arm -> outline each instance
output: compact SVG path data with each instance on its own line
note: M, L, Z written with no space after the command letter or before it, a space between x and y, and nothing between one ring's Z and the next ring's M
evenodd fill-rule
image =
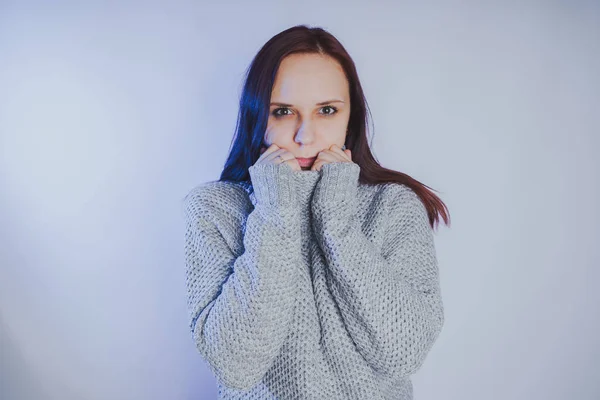
M243 208L242 198L232 199L217 188L210 192L201 186L188 194L184 201L186 228L185 256L187 295L191 331L198 350L208 362L216 376L229 387L244 390L250 389L261 379L272 364L288 334L294 308L300 249L300 218L292 185L289 166L285 163L283 168L272 165L251 166L250 173L257 201L255 209L248 215L243 240L243 254L236 256L221 233L222 229L231 229L235 224L228 220L234 210L227 212L227 208Z
M356 216L358 179L360 168L356 163L337 162L323 165L321 178L314 192L312 206L315 234L327 261L330 290L338 305L348 331L358 350L375 371L386 376L399 377L410 375L419 369L441 330L444 320L433 234L424 205L413 191L400 185L391 185L385 188L390 209L384 215L388 221L385 239L381 253L365 235Z

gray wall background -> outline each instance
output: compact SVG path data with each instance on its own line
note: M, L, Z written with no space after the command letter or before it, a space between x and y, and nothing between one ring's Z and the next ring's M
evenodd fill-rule
M341 40L355 60L375 120L374 153L384 166L405 172L438 191L452 213L452 228L441 227L436 238L447 324L421 370L413 376L416 399L553 399L600 399L599 225L600 69L600 3L591 1L501 2L331 2L238 1L234 2L0 2L0 379L2 399L152 400L216 398L215 380L191 341L185 308L181 199L195 184L218 178L233 134L243 71L263 43L280 31L300 22L325 27Z

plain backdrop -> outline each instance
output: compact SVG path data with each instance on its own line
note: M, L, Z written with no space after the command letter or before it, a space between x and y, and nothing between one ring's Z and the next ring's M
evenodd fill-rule
M445 326L422 368L413 377L415 400L600 399L600 258L599 249L600 159L600 3L591 1L495 2L456 1L431 3L392 1L367 2L263 1L231 2L0 2L0 399L5 400L37 399L118 400L200 400L217 398L216 380L196 349L187 326L181 199L197 184L219 178L233 135L244 71L260 47L275 34L296 24L320 25L338 37L354 59L374 118L373 151L382 165L408 174L434 189L451 210L452 227L440 225L435 237L445 309Z

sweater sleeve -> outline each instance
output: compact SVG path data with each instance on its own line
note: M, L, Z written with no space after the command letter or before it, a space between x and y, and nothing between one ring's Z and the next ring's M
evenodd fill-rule
M432 228L429 223L426 210L416 193L403 185L391 184L384 189L389 210L384 210L386 221L386 235L381 251L365 235L356 216L358 179L360 168L356 163L337 162L323 165L321 178L315 190L311 206L313 213L315 234L328 264L328 278L330 290L338 306L347 330L359 352L376 373L391 377L401 377L411 375L419 369L442 329L444 317Z
M243 204L231 196L225 197L222 190L207 190L201 186L189 193L184 200L186 228L185 239L185 254L187 297L192 336L199 351L208 362L214 374L228 387L247 391L261 379L272 364L288 334L296 299L295 284L299 275L300 239L300 219L288 164L266 164L249 167L257 204L247 218L243 242L243 253L236 256L228 241L240 234L232 220L232 208L243 208Z

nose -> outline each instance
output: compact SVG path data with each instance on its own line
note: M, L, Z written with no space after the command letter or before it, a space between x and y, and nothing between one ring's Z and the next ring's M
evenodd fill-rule
M301 123L298 129L296 134L295 141L304 145L309 145L314 142L315 136L315 124L309 119L304 119Z

